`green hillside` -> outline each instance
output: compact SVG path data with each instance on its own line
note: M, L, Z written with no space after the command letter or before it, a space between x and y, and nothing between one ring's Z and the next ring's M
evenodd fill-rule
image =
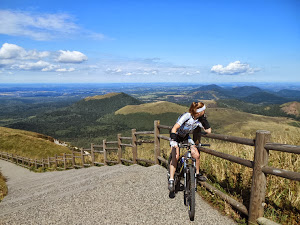
M160 120L162 124L169 125L173 125L181 114L188 111L188 107L169 102L163 101L143 104L138 100L124 93L109 93L111 94L90 97L83 99L70 106L47 113L41 114L17 123L13 123L8 127L36 132L51 136L64 141L69 142L73 145L80 147L87 147L92 143L102 143L102 139L115 140L118 133L125 135L130 135L131 129L144 130L153 130L153 120ZM296 128L290 125L291 124L298 125L296 121L284 117L280 118L259 116L244 112L239 111L241 106L248 107L249 111L258 109L269 113L273 116L279 114L283 116L288 114L281 111L279 106L267 108L250 103L246 103L236 100L217 100L217 106L235 108L239 110L220 108L216 108L216 104L214 101L206 102L208 106L207 115L210 123L214 132L220 133L242 135L254 134L255 130L268 128L272 131L282 130L283 125L287 129L292 130Z
M18 129L36 132L51 136L64 141L70 142L74 145L80 147L85 147L89 146L91 142L102 142L102 138L116 133L120 126L112 127L108 125L98 122L99 118L112 113L127 105L136 105L141 103L140 101L124 93L110 93L110 94L85 98L67 107L52 111L48 113L40 114L34 117L15 123L9 125L8 127Z
M265 129L271 131L274 135L292 133L295 137L300 136L300 128L290 125L296 121L290 118L282 117L273 117L258 115L227 108L208 108L206 112L208 120L212 128L214 133L226 134L228 135L243 136L253 138L255 135L256 130L260 130ZM115 113L117 114L106 118L107 119L119 122L116 123L122 123L126 126L134 128L145 129L153 129L153 120L161 120L161 124L173 126L179 115L188 110L188 108L173 103L163 102L167 107L169 104L171 112L167 113L166 110L159 107L161 102L156 103L152 103L142 104L137 107L126 106ZM147 114L145 109L150 110ZM147 108L154 106L151 110ZM118 119L115 119L117 115Z
M213 132L222 134L238 136L243 137L254 138L256 130L269 130L273 136L279 135L282 136L288 135L293 136L296 141L300 134L300 128L290 124L297 122L293 119L284 117L272 117L259 115L243 112L238 111L233 109L217 108L214 108L206 110L208 119L211 125ZM300 138L298 142L297 140L297 145L300 145Z
M264 115L266 116L289 117L296 119L297 119L297 114L298 116L300 111L299 106L300 102L292 102L286 103L282 105L278 104L270 104L264 105L245 102L240 100L230 99L219 99L221 100L217 100L217 106L223 108L228 108L255 114Z
M26 157L39 159L41 158L52 157L56 154L65 153L71 152L69 148L55 144L53 138L51 137L36 133L22 130L13 129L2 127L0 127L0 152L6 152L15 154Z
M122 108L115 112L115 114L119 114L126 115L134 113L145 113L154 114L173 113L182 113L188 111L188 108L184 106L179 105L174 103L164 101L161 101L157 102L149 103L138 105L128 105Z

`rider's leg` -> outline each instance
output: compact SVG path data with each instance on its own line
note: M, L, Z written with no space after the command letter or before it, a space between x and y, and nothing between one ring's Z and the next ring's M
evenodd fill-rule
M192 157L196 159L196 170L197 180L203 182L204 182L208 179L200 173L200 154L198 150L195 146L196 145L192 145L191 148Z
M199 152L195 146L196 145L192 145L191 148L192 157L196 160L196 174L199 174L200 172L200 156Z
M179 157L179 147L171 147L172 159L170 163L170 179L174 179L174 175L176 170L177 164Z

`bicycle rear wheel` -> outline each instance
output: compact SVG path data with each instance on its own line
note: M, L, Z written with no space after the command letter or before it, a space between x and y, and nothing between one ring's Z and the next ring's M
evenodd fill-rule
M195 211L195 168L191 165L189 165L189 173L187 174L189 177L189 179L187 181L187 191L188 195L187 198L188 210L189 216L191 221L194 221Z

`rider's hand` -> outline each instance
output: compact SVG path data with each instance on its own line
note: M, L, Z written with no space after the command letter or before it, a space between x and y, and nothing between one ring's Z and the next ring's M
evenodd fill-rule
M170 142L170 146L173 147L177 147L178 145L178 143L176 141L172 140Z

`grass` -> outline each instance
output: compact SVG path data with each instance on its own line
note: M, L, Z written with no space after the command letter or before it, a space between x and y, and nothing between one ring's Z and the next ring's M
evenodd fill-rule
M107 93L109 94L102 95L98 95L90 97L85 98L84 100L87 101L94 100L98 100L112 97L121 94L119 93Z
M27 157L34 159L40 159L48 157L52 157L56 154L67 153L71 153L70 149L66 147L58 145L53 142L53 138L49 137L50 136L42 135L37 133L20 130L7 128L3 127L0 127L0 151L15 154L20 156Z
M126 115L134 113L140 113L159 114L174 112L176 113L179 112L184 112L188 111L188 108L184 106L179 105L174 103L163 101L158 101L160 102L147 103L139 105L128 105L116 111L115 114L121 114Z
M2 174L0 171L0 202L1 202L3 198L7 195L8 191L6 184L6 179Z

